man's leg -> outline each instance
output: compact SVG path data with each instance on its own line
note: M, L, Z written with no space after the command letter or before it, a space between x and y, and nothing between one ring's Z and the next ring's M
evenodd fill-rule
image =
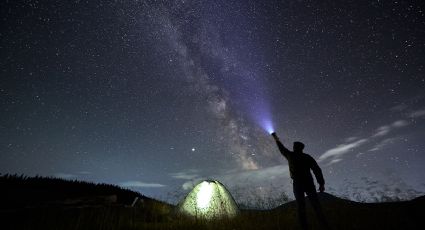
M315 187L313 190L309 189L309 191L306 191L307 194L311 204L315 212L319 222L320 223L322 228L325 229L330 229L330 227L323 213L321 205L318 199L317 192L316 194Z
M293 190L294 194L297 204L297 213L298 219L302 229L304 230L308 230L308 224L307 222L306 215L305 200L304 191L301 185L297 185L294 181L293 186Z

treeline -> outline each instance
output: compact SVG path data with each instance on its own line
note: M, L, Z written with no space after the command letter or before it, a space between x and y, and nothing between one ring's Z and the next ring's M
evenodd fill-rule
M0 175L0 201L3 208L12 207L33 206L46 204L69 199L77 199L83 197L108 196L116 196L116 203L126 205L131 204L136 197L144 199L150 199L137 192L122 188L115 185L100 183L94 183L75 180L69 180L58 178L37 176L31 177L23 175L12 174Z

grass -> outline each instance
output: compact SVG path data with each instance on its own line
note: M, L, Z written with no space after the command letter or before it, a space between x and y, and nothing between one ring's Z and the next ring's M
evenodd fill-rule
M172 205L144 197L140 194L114 186L62 180L49 178L31 178L12 176L0 176L1 193L2 205L0 211L1 220L0 225L1 229L117 229L152 229L156 230L165 229L206 229L210 230L233 229L299 229L296 217L296 206L294 202L289 202L274 209L262 210L243 209L238 217L231 219L224 219L208 221L175 215ZM374 203L359 203L337 198L330 195L322 194L321 199L325 213L334 229L419 229L423 228L425 217L425 196L411 201ZM106 196L114 194L118 196L115 202L83 203L61 203L59 199L77 199L81 196ZM313 229L319 229L314 214L308 205L308 217ZM134 198L135 194L144 200L131 207L130 197ZM67 188L74 187L71 191L67 191L63 194L55 194L59 191L65 191L60 186ZM258 200L250 202L260 204L265 202ZM22 196L28 196L24 200L19 202ZM34 196L31 191L38 191ZM18 202L14 207L13 202ZM15 194L11 192L21 191ZM58 183L62 186L54 185Z

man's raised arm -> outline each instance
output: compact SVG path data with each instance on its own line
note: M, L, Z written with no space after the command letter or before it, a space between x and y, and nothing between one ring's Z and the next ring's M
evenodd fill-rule
M276 133L274 132L270 135L272 135L276 142L280 151L284 157L285 156L287 159L290 153L291 153L280 141Z

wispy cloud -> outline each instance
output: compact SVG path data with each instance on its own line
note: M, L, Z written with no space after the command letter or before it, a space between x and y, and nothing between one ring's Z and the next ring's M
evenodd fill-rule
M54 174L54 177L65 179L76 179L78 176L74 174L66 173L60 173L62 172Z
M417 110L410 113L409 116L411 118L417 118L424 117L425 115L425 109L421 109L423 110Z
M391 126L387 125L383 126L382 126L378 128L377 129L374 135L373 136L373 137L377 137L386 135L390 132L391 128Z
M195 180L186 181L186 182L182 184L182 188L185 190L187 190L191 189L198 183L204 179L202 178L198 178Z
M409 122L405 120L398 120L394 122L391 124L392 129L393 128L398 128L403 127L409 125Z
M290 174L289 173L289 169L287 165L276 165L278 166L273 166L255 170L246 170L238 172L234 172L225 174L221 174L212 176L208 179L216 179L220 181L225 184L231 184L233 185L250 183L255 184L260 184L266 182L271 180L269 179L284 178L289 178ZM191 189L195 185L206 178L199 177L193 180L187 181L181 186L185 190Z
M71 173L67 173L59 172L52 175L55 177L65 179L75 179L83 177L88 175L92 173L88 171L78 171L80 172Z
M385 139L381 141L375 145L370 149L367 151L371 151L370 152L382 150L384 147L395 142L398 138L389 138Z
M345 142L352 142L359 139L358 137L354 136L350 137L349 137L345 139Z
M329 160L327 165L331 165L342 161L342 156L359 147L375 140L384 136L388 135L394 130L410 125L410 122L404 119L399 119L389 124L378 127L373 134L368 137L363 138L359 139L352 137L346 138L344 143L337 146L328 150L321 155L318 160L321 161ZM385 146L392 143L396 138L387 138L377 144L368 151L371 152L381 150ZM418 110L409 114L406 118L420 117L425 116L425 110ZM363 154L363 153L356 155L359 156Z
M289 169L287 165L278 165L276 166L268 167L256 170L252 170L244 171L239 173L227 174L221 176L223 181L230 181L228 182L237 181L243 181L248 180L258 182L276 178L277 177L289 177Z
M329 166L331 165L339 162L343 160L340 158L335 158L337 159L333 159L326 165Z
M130 187L147 188L157 188L164 187L167 185L156 183L147 183L139 181L128 181L120 183L120 186L125 187Z
M328 150L323 154L319 157L319 161L323 161L329 158L338 158L347 153L353 149L358 147L362 145L367 142L367 139L359 139L361 140L353 141L355 142L341 144L334 148ZM339 161L334 161L334 163L338 162Z
M184 171L172 173L168 174L173 178L178 179L188 180L192 180L200 177L197 173L199 171L195 170L186 170L188 171Z
M402 111L408 108L408 106L406 104L402 103L400 104L399 104L395 106L390 108L391 111Z
M394 122L388 125L385 125L378 128L377 129L375 133L372 137L378 137L387 135L388 133L394 129L403 127L409 125L409 122L401 119L401 120L394 121Z

